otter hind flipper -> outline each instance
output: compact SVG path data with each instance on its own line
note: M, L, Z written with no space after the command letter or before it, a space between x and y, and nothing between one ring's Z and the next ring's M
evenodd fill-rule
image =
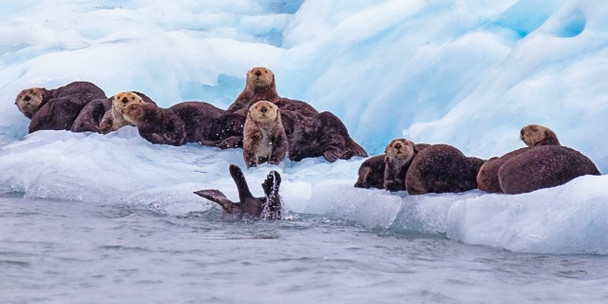
M262 183L262 187L266 196L274 196L278 195L278 192L281 180L280 174L276 171L273 170L268 173L266 180Z
M234 213L235 208L234 203L227 198L221 191L213 189L203 190L195 191L194 193L204 198L214 202L220 205L226 212L230 213Z
M264 200L264 206L262 214L262 218L273 220L281 219L282 215L282 205L281 198L279 195L279 189L281 181L280 174L276 171L273 170L268 173L266 180L262 183L262 187L266 196Z
M237 165L231 164L229 167L229 171L237 187L237 188L239 195L239 200L242 202L246 200L246 199L253 198L253 196L250 191L248 187L248 185L245 179L244 175L242 171Z

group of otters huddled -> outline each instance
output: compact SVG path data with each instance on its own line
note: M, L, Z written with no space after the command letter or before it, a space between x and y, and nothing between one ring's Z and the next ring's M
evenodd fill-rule
M25 89L17 95L15 103L21 112L31 120L28 129L30 133L40 130L70 130L76 132L89 132L108 133L127 125L135 126L141 137L155 144L181 145L191 142L222 148L241 148L247 169L266 162L277 165L286 158L296 161L309 157L323 157L330 162L355 156L368 157L367 152L351 138L341 120L330 112L319 112L307 102L280 97L277 93L274 74L266 67L255 67L247 72L245 88L226 111L201 100L178 103L168 108L162 108L142 92L130 91L122 92L108 98L102 89L89 82L77 81L55 89L35 88ZM355 187L384 189L390 191L406 191L410 194L439 193L456 193L476 189L494 193L518 194L560 185L582 175L600 175L599 171L590 159L579 152L567 147L561 146L554 132L541 125L528 125L521 130L520 138L528 146L488 160L465 156L455 147L444 144L417 144L402 138L392 140L386 147L385 153L365 160L360 166ZM282 203L278 192L281 180L278 172L271 170L262 185L265 196L256 198L251 194L241 168L230 164L229 171L238 189L239 203L231 202L219 189L201 190L194 193L221 205L226 213L249 218L281 219L282 215Z

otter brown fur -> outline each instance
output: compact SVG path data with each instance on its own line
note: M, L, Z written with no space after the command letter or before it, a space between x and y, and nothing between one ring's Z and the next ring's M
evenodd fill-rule
M559 141L556 134L550 129L546 127L539 125L535 124L531 124L522 128L520 132L520 138L526 145L530 147L534 146L553 145L560 145Z
M131 104L138 103L143 103L147 102L156 105L156 103L140 92L130 91L125 91L117 94L112 97L112 102L111 107L103 116L99 125L99 130L103 133L108 133L112 131L115 131L124 126L132 124L124 117L123 110Z
M273 164L279 164L286 157L288 150L288 143L284 128L281 122L281 117L279 109L276 105L268 101L258 101L250 107L244 126L243 137L243 157L248 168L266 162Z
M38 130L70 130L75 120L84 106L92 100L106 98L106 96L102 89L92 83L84 81L76 81L55 89L37 88L33 88L22 90L16 97L15 103L20 111L27 117L31 119L28 129L29 134Z
M245 122L245 116L229 113L225 113L225 111L206 102L198 101L180 102L167 109L181 118L185 125L187 134L186 137L186 142L197 142L205 145L223 148L233 148L242 146L243 127Z
M455 147L443 144L432 145L419 152L414 158L406 174L406 188L409 194L442 193L456 193L471 190L476 188L476 177L478 172L484 161L478 158L472 157L467 157Z
M495 157L491 158L484 163L481 167L477 175L476 180L478 189L486 192L493 193L502 193L498 177L498 171L503 164L507 161L513 157L518 155L530 149L529 147L525 147L517 150L512 151L500 157Z
M245 87L233 103L227 109L228 112L235 112L240 110L246 112L251 106L253 104L258 101L263 100L274 102L278 100L279 96L276 90L276 86L274 73L265 67L254 67L247 72L246 77L246 82Z
M350 137L346 128L342 122L336 116L329 112L321 112L316 118L306 117L295 111L281 111L281 119L287 135L288 141L289 152L288 156L290 160L297 161L310 157L318 157L323 156L328 162L333 162L339 159L349 159L355 156L367 157L367 152Z
M385 150L385 160L384 183L383 188L392 192L406 190L405 181L406 174L414 157L417 153L414 143L408 140L402 138L398 138L391 141L387 146Z
M103 118L107 111L111 109L112 103L112 98L104 98L100 99L96 99L90 102L84 106L75 120L71 128L71 131L76 132L85 132L90 131L94 132L101 133L99 126Z
M152 143L159 144L181 145L186 142L187 134L185 125L182 119L173 112L150 103L131 103L122 110L125 120L137 127L140 136Z
M245 88L227 110L228 113L240 113L245 114L248 108L254 103L261 100L269 101L277 105L281 111L281 117L289 142L289 159L297 161L309 157L317 157L322 156L331 162L341 159L349 159L354 156L368 157L366 151L350 137L346 128L339 118L328 112L319 113L316 109L306 102L280 97L276 90L275 76L269 69L262 67L255 67L247 72Z
M498 171L503 164L510 159L524 152L528 151L531 147L535 147L547 145L561 145L556 135L553 131L546 127L534 124L530 124L522 128L520 132L520 138L528 147L512 151L500 157L494 157L485 162L479 171L476 179L478 187L480 190L491 193L499 193L503 192L499 183Z
M231 202L221 191L213 189L196 191L194 193L220 205L226 213L250 219L263 219L276 220L281 219L283 206L279 193L281 178L279 173L275 171L270 171L262 185L265 196L257 198L253 196L249 189L245 178L242 171L237 165L230 164L229 171L237 187L239 198L239 203Z
M113 114L114 103L117 99L123 105L120 105L121 108L125 106L130 102L133 102L128 100L137 100L141 99L144 102L155 104L155 102L143 93L135 91L130 91L117 94L109 98L93 100L82 109L72 125L71 131L76 132L85 132L90 131L100 133L106 133L113 130L114 128L113 116L119 114ZM117 121L116 125L124 126L124 119L121 112L120 117ZM138 97L130 99L131 93Z
M405 176L414 157L419 151L431 145L423 144L417 144L402 138L391 140L391 142L385 147L385 153L368 159L362 163L358 171L359 176L357 181L354 186L361 188L377 188L392 191L397 191L406 190L405 185Z
M498 178L502 192L509 194L516 194L529 192L540 189L552 187L564 184L577 177L585 175L600 175L599 171L593 162L583 154L573 149L557 145L544 145L530 148L515 156L506 161L498 170Z
M382 154L380 155L374 156L367 159L363 162L359 168L358 173L358 179L354 185L354 187L361 188L373 188L384 189L384 174L386 165L385 160L386 154Z

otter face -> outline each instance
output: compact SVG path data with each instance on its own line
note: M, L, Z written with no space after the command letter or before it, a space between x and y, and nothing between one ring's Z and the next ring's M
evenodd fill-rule
M248 71L247 76L247 84L253 87L267 87L271 86L274 82L274 74L268 69L264 67L255 67Z
M27 117L31 119L35 113L39 110L43 101L43 88L31 88L23 90L18 94L16 98L15 103L20 111Z
M146 104L144 103L130 103L122 109L122 113L125 120L134 125L135 125L139 122L144 121L146 113L146 109L145 108Z
M144 103L144 102L141 97L136 94L132 92L122 92L113 96L112 105L116 111L121 112L123 112L124 108L128 107L131 104Z
M540 145L559 145L559 142L554 132L548 128L543 126L534 124L530 124L522 128L520 132L520 138L526 145L530 147Z
M268 101L259 101L255 103L250 107L249 111L249 115L255 122L262 123L267 123L275 121L279 118L279 111L278 107L274 104Z
M397 139L393 139L387 146L385 150L386 155L391 159L407 161L413 158L415 153L414 150L414 142L401 138Z

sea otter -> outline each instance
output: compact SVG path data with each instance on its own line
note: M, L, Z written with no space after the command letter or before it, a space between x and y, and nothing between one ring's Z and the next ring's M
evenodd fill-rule
M369 158L364 161L360 166L358 172L358 178L354 186L358 188L371 188L384 189L384 174L386 165L385 160L386 154L381 154Z
M406 190L405 181L406 174L417 151L413 142L402 138L398 138L391 141L387 146L385 150L385 155L384 163L385 161L384 182L384 189L391 191L399 191Z
M32 88L23 90L17 95L15 103L20 111L27 117L31 119L28 129L29 134L38 130L70 130L75 120L84 106L93 100L107 98L103 90L90 82L80 81L76 81L55 89L37 88Z
M234 148L242 146L243 127L245 122L246 116L229 113L225 113L225 111L206 102L198 101L189 101L176 104L167 109L174 113L184 122L187 134L186 137L186 142L197 142L205 145L223 148Z
M107 130L114 128L111 124L114 123L108 118L112 117L113 102L118 99L123 99L119 102L123 103L119 107L124 107L130 102L128 97L124 96L126 95L134 94L140 98L136 97L130 100L139 100L139 98L145 102L155 104L155 102L143 93L135 91L130 91L117 94L109 98L97 99L90 102L80 111L72 126L71 131L76 132L85 132L90 131L100 133L105 133L110 132ZM105 115L106 119L106 123L103 128L106 132L102 132L101 126ZM122 117L116 121L118 126L119 121L125 121ZM118 97L123 95L123 98Z
M476 178L478 187L480 190L491 193L501 193L503 192L499 182L498 171L504 163L514 157L535 147L547 145L561 145L556 135L553 131L546 127L534 124L530 124L522 128L520 132L520 138L528 147L515 150L508 153L500 157L494 157L485 162L480 169Z
M161 108L154 104L148 103L132 103L125 107L122 111L125 120L137 127L140 136L152 143L159 144L168 144L178 146L186 143L187 135L185 124L181 118L171 111L167 109Z
M540 189L552 187L564 184L577 177L585 175L600 175L599 171L593 162L583 154L573 149L557 145L540 146L532 147L507 160L498 170L498 176L499 182L502 192L509 194L516 194L529 192Z
M238 166L231 164L229 167L229 171L238 189L239 203L231 202L223 193L218 190L202 190L194 192L196 194L220 205L226 213L235 215L251 219L261 219L276 220L281 219L283 211L282 201L279 195L279 190L281 179L280 174L275 171L270 171L262 185L265 196L257 198L253 196L249 189L242 171Z
M127 91L116 94L112 98L111 108L106 111L99 124L99 130L103 133L108 133L112 131L115 131L124 126L132 124L124 117L123 110L131 104L138 103L147 103L157 105L154 101L144 94L140 92L132 91Z
M546 127L539 125L535 124L531 124L522 128L520 132L520 139L529 147L533 146L552 145L560 145L559 141L556 134L550 129Z
M358 172L359 176L357 181L354 186L361 188L375 188L384 189L390 191L399 191L406 190L405 185L405 177L410 165L415 155L430 145L426 144L416 144L404 138L399 138L391 141L385 148L384 154L372 157L363 162L360 167Z
M484 161L475 157L467 157L455 147L444 144L436 144L428 147L421 151L414 157L406 175L406 188L409 194L442 193L455 193L467 191L477 188L476 181L477 174Z
M286 158L288 150L288 143L284 128L281 122L281 117L279 109L276 105L268 101L258 101L251 106L248 112L244 127L243 136L243 157L248 168L266 162L277 165Z

